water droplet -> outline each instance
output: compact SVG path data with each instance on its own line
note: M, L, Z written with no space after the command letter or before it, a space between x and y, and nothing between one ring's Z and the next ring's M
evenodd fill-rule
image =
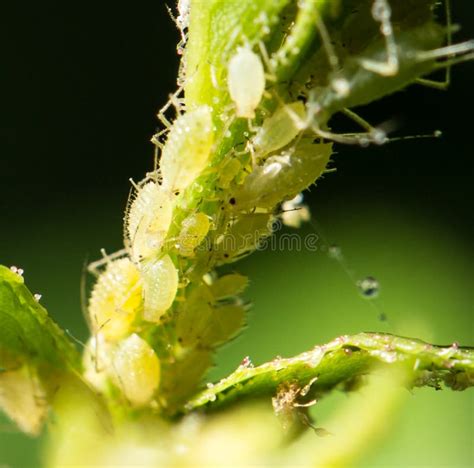
M212 383L207 383L206 386L208 389L212 389L214 386L214 384Z
M41 300L42 296L41 294L36 293L35 295L34 293L34 297L35 301L39 302Z
M369 298L376 298L379 293L380 287L379 283L373 276L368 276L357 282L357 285L361 292L364 297Z

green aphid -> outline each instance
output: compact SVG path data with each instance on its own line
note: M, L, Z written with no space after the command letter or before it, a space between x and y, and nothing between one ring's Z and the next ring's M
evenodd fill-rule
M305 137L300 140L292 151L282 155L269 157L262 166L257 166L244 182L233 194L234 206L237 211L250 211L256 208L271 209L284 200L293 198L308 187L323 174L332 153L332 143L315 143L313 137Z
M219 264L230 263L239 259L251 253L257 249L263 240L272 234L274 217L271 213L249 213L237 216L229 224L225 233L218 237L213 248L214 253L217 257L216 262Z

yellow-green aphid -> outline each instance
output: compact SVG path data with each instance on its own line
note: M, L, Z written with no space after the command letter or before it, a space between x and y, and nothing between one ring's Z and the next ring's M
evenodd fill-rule
M175 266L169 255L166 255L158 259L154 259L143 263L141 267L141 276L143 288L144 304L143 318L147 321L154 322L159 322L160 319L171 306L176 296L179 278L178 271Z
M4 411L18 426L24 432L31 435L38 435L49 410L49 407L46 401L46 392L43 387L34 370L26 366L22 366L13 370L7 370L0 373L0 409Z
M201 173L208 163L214 140L214 133L211 108L207 106L201 106L187 112L176 119L170 130L166 143L163 148L160 161L160 167L163 180L163 187L170 192L182 191L188 187Z
M199 246L209 232L210 226L210 221L208 216L203 213L196 213L189 216L182 221L181 229L177 243L177 248L180 254L185 257L193 256L195 248Z
M305 137L300 140L292 151L280 155L270 156L262 166L256 166L252 173L248 175L243 184L233 192L234 209L238 211L245 210L252 210L256 208L271 209L284 200L293 198L299 193L310 186L317 179L322 175L328 163L332 150L332 143L313 143L314 138Z
M88 307L89 322L94 333L99 333L108 341L114 341L119 339L130 332L132 324L138 312L142 307L142 289L140 285L140 276L137 267L127 258L122 258L109 263L106 268L100 275L93 288Z
M154 256L159 252L171 224L173 207L170 193L162 188L164 187L153 181L149 181L141 188L140 188L126 215L126 230L132 258L136 262Z
M256 109L261 101L265 88L265 75L263 65L259 56L247 47L239 47L236 52L231 58L228 65L228 87L230 96L236 107L236 113L237 117L248 118L254 118Z
M132 405L137 407L145 405L150 402L160 382L160 363L158 358L153 350L148 343L136 334L133 334L119 343L114 353L113 362L114 375L116 384L123 392L125 397Z
M294 102L280 106L271 116L264 120L262 126L258 131L253 140L254 148L257 158L261 158L268 154L278 150L289 144L301 131L306 114L305 107L301 101Z

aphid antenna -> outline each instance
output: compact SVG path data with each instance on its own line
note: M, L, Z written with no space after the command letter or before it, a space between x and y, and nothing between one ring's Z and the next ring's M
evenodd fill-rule
M363 68L374 73L376 73L382 76L395 76L399 70L399 62L398 51L391 20L391 9L388 0L374 0L371 11L373 19L380 24L380 31L385 40L386 54L386 61L384 62L367 59L361 59L360 62Z
M328 60L330 66L333 72L337 72L340 68L340 62L333 45L327 28L320 14L316 14L316 27L318 31L322 41Z
M86 349L86 347L87 347L85 343L76 337L72 334L69 329L64 329L65 333L76 343L83 348Z

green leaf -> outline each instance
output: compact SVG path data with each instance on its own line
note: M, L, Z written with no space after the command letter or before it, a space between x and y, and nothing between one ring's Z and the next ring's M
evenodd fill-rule
M24 363L34 366L45 366L61 370L78 368L79 356L77 351L65 334L52 319L48 316L47 312L34 297L25 285L22 277L4 266L0 266L0 367L7 369L17 364Z
M22 276L4 266L0 266L0 407L24 432L35 435L39 433L55 395L63 383L65 378L69 378L79 367L79 356L76 350L59 327L53 322L44 309L26 287Z
M400 365L406 367L412 386L431 386L437 388L443 383L454 390L463 390L474 385L474 348L459 347L456 343L450 346L436 346L418 340L377 333L364 333L359 335L339 337L327 344L315 348L292 358L278 358L257 367L242 365L232 374L214 385L210 385L186 404L181 411L188 412L198 409L216 409L245 398L275 394L281 384L294 383L302 387L308 384L312 379L316 379L312 385L310 394L323 395L341 384L352 385L357 379L366 374L376 365L384 365L390 368L398 369Z

